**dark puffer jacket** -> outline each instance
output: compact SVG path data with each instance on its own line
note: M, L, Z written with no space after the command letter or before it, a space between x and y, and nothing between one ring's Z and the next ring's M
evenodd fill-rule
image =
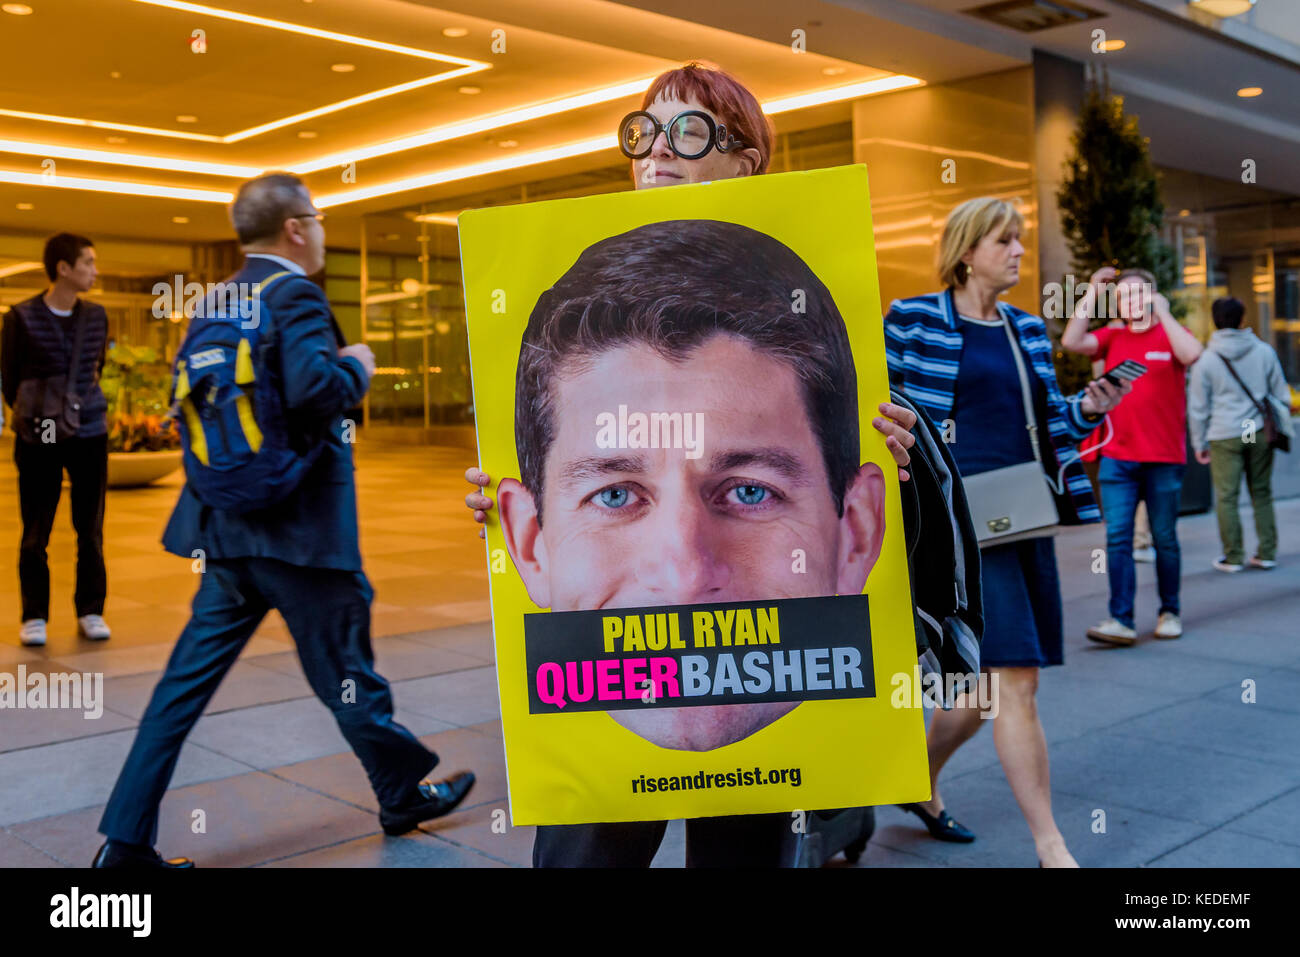
M22 381L35 378L46 378L68 374L76 320L84 315L86 325L76 377L75 391L82 398L81 421L78 437L92 437L107 434L107 403L99 382L106 355L108 332L107 316L104 307L78 298L71 316L64 318L56 315L48 309L41 294L13 306L5 317L0 345L0 376L5 402L12 407Z

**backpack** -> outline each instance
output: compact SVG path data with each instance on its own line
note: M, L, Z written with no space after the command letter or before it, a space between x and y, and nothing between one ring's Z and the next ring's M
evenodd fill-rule
M291 273L284 271L265 278L231 315L228 298L212 295L193 319L176 357L172 389L172 412L178 423L182 442L184 470L189 488L203 505L235 512L247 512L274 506L294 491L325 446L317 440L301 451L290 442L283 395L267 360L274 340L269 310L261 296L272 283ZM248 329L242 318L249 304L258 320Z

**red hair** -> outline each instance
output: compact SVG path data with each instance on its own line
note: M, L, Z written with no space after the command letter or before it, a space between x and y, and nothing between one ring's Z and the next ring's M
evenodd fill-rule
M754 174L766 173L774 143L772 126L754 95L736 78L713 65L694 60L681 67L670 70L656 77L644 95L641 107L644 111L658 99L665 98L697 103L711 112L745 147L758 150L759 162Z

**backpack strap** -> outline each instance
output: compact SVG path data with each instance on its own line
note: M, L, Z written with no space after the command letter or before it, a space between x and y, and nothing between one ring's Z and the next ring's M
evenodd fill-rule
M260 300L269 288L272 285L284 277L296 275L288 270L282 270L274 273L262 280L254 286L253 293L254 298Z
M255 292L260 295L263 292L271 285L279 279L289 275L294 275L290 270L282 270L267 277L255 286Z
M242 393L235 398L236 413L246 441L253 453L257 453L263 444L264 436L257 423L250 394L256 380L255 370L252 360L252 350L248 339L241 337L237 348L235 378L235 384L240 387ZM259 299L268 288L280 279L295 274L288 270L282 270L269 276L255 286L254 295Z
M190 440L191 452L200 463L206 467L209 463L209 454L199 415L190 394L191 390L185 360L181 359L178 364L174 388L174 401L185 418Z

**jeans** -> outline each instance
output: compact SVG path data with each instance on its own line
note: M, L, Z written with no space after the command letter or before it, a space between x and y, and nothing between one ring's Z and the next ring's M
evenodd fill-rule
M107 586L103 547L103 525L107 471L107 435L71 438L52 443L28 443L15 438L14 457L18 472L19 506L22 530L18 567L22 600L21 620L49 619L50 589L47 548L62 491L63 472L66 468L71 484L70 501L72 523L78 540L74 600L77 617L103 613Z
M1242 530L1237 504L1241 478L1244 472L1253 510L1258 542L1256 556L1264 560L1276 560L1277 532L1271 486L1273 451L1264 440L1248 443L1237 437L1210 441L1211 470L1215 491L1218 525L1226 562L1243 565L1245 557Z
M1132 556L1136 507L1139 500L1146 503L1156 560L1156 571L1161 613L1179 614L1181 559L1176 530L1184 465L1169 463L1146 463L1103 458L1098 475L1107 530L1107 561L1110 591L1109 609L1111 617L1127 627L1134 627L1134 606L1136 587L1136 571Z

